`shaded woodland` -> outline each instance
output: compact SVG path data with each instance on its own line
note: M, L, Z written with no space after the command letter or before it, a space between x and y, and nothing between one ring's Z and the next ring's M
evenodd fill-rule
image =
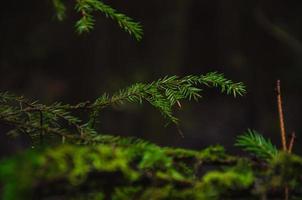
M77 188L80 194L88 188L99 189L93 187L101 182L86 177L104 176L103 181L122 178L122 182L112 182L108 190L101 189L96 199L110 198L123 199L129 198L148 199L151 193L159 194L155 199L207 199L225 194L231 199L243 195L262 199L292 195L298 198L301 193L301 173L302 159L288 151L301 155L301 126L299 115L301 110L302 68L302 32L301 1L236 1L196 1L188 0L140 2L103 1L143 26L143 36L134 34L130 35L115 23L118 19L109 19L100 13L94 15L95 25L89 33L79 34L79 17L86 12L74 12L74 2L66 2L66 19L57 21L53 2L33 0L29 2L3 2L0 8L0 45L0 103L5 105L1 111L0 119L5 122L0 124L1 136L1 157L6 158L11 155L25 151L21 157L12 157L6 161L1 170L0 177L12 184L19 175L25 179L20 185L8 184L10 189L0 191L20 192L25 195L32 190L38 199L57 192L61 195L61 188L56 188L57 181L72 184L62 190L72 192ZM37 141L44 147L39 151L26 150L36 146L24 134L12 141L5 133L12 131L12 125L25 132L40 137ZM49 132L58 136L60 141L73 145L56 148L57 155L44 146L49 138L40 138L44 134ZM24 158L31 160L23 168L33 170L36 166L40 174L31 178L24 174L15 174L14 170ZM100 167L94 157L87 158L92 166L80 157L73 158L73 150L83 156L86 152L101 157L108 167ZM281 81L284 120L280 120L280 101L276 87L277 80ZM43 173L48 163L55 169L59 168L63 175ZM75 148L74 143L84 145L101 142L102 146ZM69 131L79 132L80 137L71 135L64 129L67 124L72 127ZM179 102L188 99L199 99L199 91L203 98L198 102ZM35 187L22 189L27 183L35 183ZM252 153L252 157L239 157L246 154L242 150ZM95 130L101 130L101 137L95 137ZM293 133L295 133L294 145L290 147ZM92 115L83 112L78 108L91 111ZM281 127L285 121L286 136ZM120 106L119 100L130 102ZM97 117L101 123L90 122ZM228 181L221 181L223 176L228 176ZM96 109L106 107L100 114ZM142 100L150 104L139 105ZM67 156L71 163L63 161ZM109 151L115 152L113 156L109 156ZM165 126L168 120L173 125ZM176 124L176 117L182 123ZM64 123L57 127L54 123ZM201 191L194 195L193 190ZM88 123L79 122L78 118Z

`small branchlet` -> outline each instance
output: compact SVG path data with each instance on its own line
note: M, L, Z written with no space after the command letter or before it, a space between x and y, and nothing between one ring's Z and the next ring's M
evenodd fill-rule
M103 13L106 17L111 19L115 21L122 29L134 37L138 41L142 40L143 32L142 26L137 22L136 22L131 18L119 12L108 5L107 5L101 0L75 0L75 8L74 6L75 11L81 15L81 18L75 23L76 31L80 34L91 31L94 27L95 23L95 13ZM65 3L61 0L52 0L53 4L56 14L57 19L61 21L66 17L66 8Z
M55 10L56 18L60 21L64 20L66 16L66 8L64 3L60 0L52 0L53 4Z
M276 147L272 144L270 140L265 139L262 135L255 131L249 129L245 134L238 136L235 145L236 146L240 147L244 150L252 154L261 159L268 160L272 159L273 158L277 155L278 151Z

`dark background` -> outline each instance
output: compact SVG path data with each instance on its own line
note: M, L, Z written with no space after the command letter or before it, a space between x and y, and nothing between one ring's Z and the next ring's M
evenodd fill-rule
M183 139L174 126L164 127L165 121L158 112L147 105L141 106L134 105L106 110L101 117L101 133L135 136L149 140L158 144L200 149L210 144L222 144L231 151L237 151L233 146L236 135L241 134L249 128L257 130L280 146L278 119L275 90L276 79L281 79L287 132L296 131L297 139L294 151L301 154L301 135L302 127L300 119L301 108L302 70L302 0L258 0L181 0L127 1L115 0L106 2L115 8L142 23L144 30L143 40L139 43L118 27L116 23L99 14L96 20L96 27L91 33L80 36L75 33L74 24L79 17L73 11L73 2L69 0L67 19L61 23L55 19L51 1L31 0L33 1L2 1L0 8L0 90L13 92L48 104L57 101L72 103L88 100L92 100L104 92L112 92L136 82L149 82L167 75L177 75L200 74L212 71L218 71L234 81L241 81L246 83L248 94L241 98L233 98L220 93L215 89L206 89L203 94L204 98L198 103L192 102L184 104L182 111L177 111L177 115L181 120L181 128L185 137ZM5 131L2 127L1 134L2 153L12 148L12 143L4 137ZM21 147L24 141L19 141Z

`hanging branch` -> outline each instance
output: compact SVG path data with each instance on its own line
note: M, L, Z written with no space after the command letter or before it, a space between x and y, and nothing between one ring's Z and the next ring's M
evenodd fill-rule
M148 103L161 113L167 121L167 123L178 125L178 119L174 114L175 107L179 107L181 101L186 100L197 100L201 98L201 94L202 89L197 86L217 87L223 92L234 95L234 97L243 95L245 92L245 86L241 83L235 83L227 79L221 74L215 72L211 72L204 75L196 76L186 76L181 78L176 76L166 77L146 84L142 83L134 84L111 95L106 93L102 95L93 102L85 102L74 105L55 103L49 106L30 101L22 97L18 97L5 92L0 94L0 120L15 126L13 135L18 135L18 133L29 133L33 140L43 142L47 138L51 139L50 136L54 135L59 136L63 144L67 139L84 140L89 140L99 134L93 127L98 118L99 113L105 108L110 106L121 105L125 103ZM76 111L81 111L88 116L88 123L74 115Z

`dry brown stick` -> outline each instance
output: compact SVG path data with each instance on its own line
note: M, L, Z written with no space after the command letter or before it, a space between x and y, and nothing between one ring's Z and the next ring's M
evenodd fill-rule
M280 126L281 136L283 151L287 151L287 149L286 134L285 129L284 120L282 104L281 92L280 85L280 80L278 80L277 83L277 89L276 87L277 93L277 100L278 106L279 120Z
M287 200L289 199L289 187L287 185L285 188L285 195L284 199Z
M291 135L290 144L289 142L288 149L288 153L290 153L291 155L293 147L296 135L295 136L295 132L294 131ZM287 185L286 184L285 191L285 200L288 200L289 198L289 189Z
M281 91L280 80L277 80L277 89L276 87L277 93L277 98L278 108L279 118L280 128L281 136L283 151L287 151L287 146L286 135L284 121L283 111L282 102ZM289 199L289 189L287 185L286 185L284 189L284 193L285 193L284 199L287 200ZM289 147L290 149L290 144Z
M288 149L288 153L292 153L292 151L294 143L296 136L296 135L294 131L291 135L290 143L289 144Z
M296 135L295 137L295 133L294 131L291 135L291 137L290 142L288 146L288 150L287 150L290 155L292 152L293 147L295 139ZM288 200L289 198L289 188L287 184L285 187L285 192L284 190L285 194L285 200Z

